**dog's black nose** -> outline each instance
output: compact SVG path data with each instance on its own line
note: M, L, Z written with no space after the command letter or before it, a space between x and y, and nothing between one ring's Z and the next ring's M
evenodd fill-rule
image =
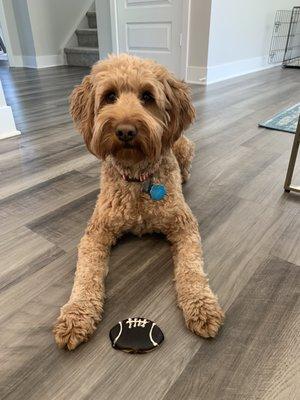
M128 142L132 140L136 136L137 132L136 128L132 125L126 124L121 124L123 125L118 125L116 129L116 134L119 140L120 140L124 142Z

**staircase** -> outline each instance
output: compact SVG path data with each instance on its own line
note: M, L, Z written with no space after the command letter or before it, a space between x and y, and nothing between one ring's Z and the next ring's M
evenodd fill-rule
M70 46L65 48L64 51L66 55L67 64L71 66L91 66L99 60L98 36L97 32L97 28L96 11L89 11L86 13L87 23L88 28L80 28L75 31L77 42L77 46Z

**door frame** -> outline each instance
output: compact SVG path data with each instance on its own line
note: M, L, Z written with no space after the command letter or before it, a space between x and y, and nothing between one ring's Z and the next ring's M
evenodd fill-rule
M190 39L189 34L190 20L191 0L182 0L183 7L182 12L182 34L181 43L182 41L181 50L181 59L180 74L182 79L187 80L188 63L189 55L189 41ZM118 30L117 7L117 1L121 0L110 0L110 6L111 28L111 34L112 52L116 54L120 53L118 37Z

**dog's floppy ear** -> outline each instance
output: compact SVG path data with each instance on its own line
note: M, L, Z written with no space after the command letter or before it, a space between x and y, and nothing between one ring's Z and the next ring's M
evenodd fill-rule
M70 112L76 126L81 133L89 150L90 150L90 144L92 137L93 133L94 117L94 105L95 99L93 86L90 75L87 75L83 80L81 84L76 86L73 90L70 96Z
M165 138L166 144L171 144L175 142L180 136L183 131L188 128L190 124L194 121L195 117L195 110L191 98L191 93L190 89L186 83L182 81L178 80L172 75L170 74L163 82L167 99L167 112L169 116L168 126L168 130L167 134Z

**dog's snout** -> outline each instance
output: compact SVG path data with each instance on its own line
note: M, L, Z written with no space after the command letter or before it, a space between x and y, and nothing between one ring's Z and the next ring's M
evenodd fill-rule
M126 124L120 124L122 125L118 125L116 129L116 134L119 140L126 142L128 142L132 140L136 136L137 132L136 128L132 125Z

